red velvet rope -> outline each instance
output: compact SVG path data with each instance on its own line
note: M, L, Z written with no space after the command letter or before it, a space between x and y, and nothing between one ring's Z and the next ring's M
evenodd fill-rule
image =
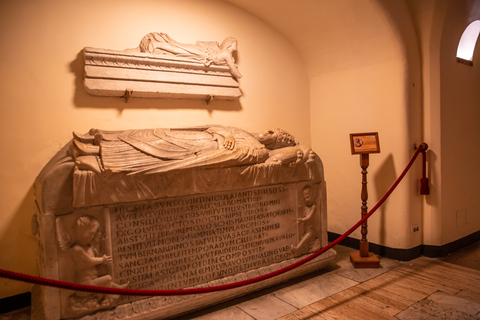
M171 290L146 290L100 287L44 278L2 269L0 269L0 277L36 284L72 290L107 294L124 295L147 296L162 296L185 295L205 293L220 291L236 288L266 280L282 274L306 263L317 257L333 247L345 239L374 213L385 201L401 181L412 165L420 152L425 156L425 152L428 148L427 144L423 143L417 150L403 172L379 202L359 221L346 232L338 238L318 251L295 263L270 273L250 279L228 284L209 287Z

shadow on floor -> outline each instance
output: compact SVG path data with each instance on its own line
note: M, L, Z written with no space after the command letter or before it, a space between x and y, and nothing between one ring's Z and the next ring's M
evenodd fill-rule
M464 248L452 253L445 257L440 259L442 261L458 265L480 271L480 241L472 244Z

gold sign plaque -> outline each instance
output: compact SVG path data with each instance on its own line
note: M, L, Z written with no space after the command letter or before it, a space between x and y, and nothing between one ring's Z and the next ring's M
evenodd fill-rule
M361 154L380 153L380 148L378 134L377 132L370 132L368 133L360 133L350 134L350 138L351 150L352 154Z

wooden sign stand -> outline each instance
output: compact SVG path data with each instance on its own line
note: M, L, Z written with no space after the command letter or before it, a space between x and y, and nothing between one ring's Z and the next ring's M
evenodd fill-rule
M360 165L362 169L362 184L361 197L362 203L361 212L362 218L368 213L367 200L368 200L367 179L367 169L369 165L369 153L380 153L378 133L362 133L360 134L351 134L350 137L352 154L360 154ZM350 260L355 268L380 268L380 261L377 256L369 251L369 243L367 239L368 229L367 220L361 225L361 232L362 236L359 247L359 252L354 252L350 254Z

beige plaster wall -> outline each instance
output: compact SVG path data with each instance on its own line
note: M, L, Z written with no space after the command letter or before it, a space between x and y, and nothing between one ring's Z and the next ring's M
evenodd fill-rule
M328 230L340 234L344 232L360 218L361 198L361 170L358 155L350 155L349 133L368 132L379 132L381 154L370 154L370 165L368 171L369 209L377 203L401 173L415 151L412 145L422 143L421 102L421 88L420 59L414 27L404 2L361 1L350 2L348 6L331 7L329 12L321 13L327 17L343 17L339 19L320 19L322 24L323 47L317 61L311 63L311 121L313 146L320 154L324 162L326 179L328 186L329 226ZM419 195L420 161L394 193L369 221L368 241L390 247L406 249L422 244L421 233L410 234L411 225L423 223L423 197ZM361 238L358 229L352 236Z
M369 222L369 241L395 248L411 248L420 244L442 246L472 234L480 229L480 189L478 185L480 170L477 163L480 151L476 138L479 134L480 106L478 41L473 68L457 63L455 56L460 36L469 23L480 18L480 1L427 0L423 1L366 1L348 7L334 7L325 16L341 16L345 18L329 21L322 28L329 31L321 36L329 46L321 51L320 62L310 63L308 68L311 78L312 138L314 149L326 151L322 153L329 190L329 230L340 234L355 220L351 212L360 211L360 172L357 158L350 156L345 140L349 133L359 131L379 131L383 154L372 155L369 173L370 207L381 197L401 171L413 152L412 145L424 141L429 144L428 161L428 176L430 180L430 196L418 196L418 181L421 171L419 162L407 179ZM411 235L410 226L420 225L420 232ZM359 231L353 235L360 239ZM360 12L352 16L351 11Z
M215 123L238 126L254 132L274 125L290 131L303 144L310 144L309 101L309 80L302 61L297 52L285 38L258 18L227 2L210 0L132 1L117 0L105 1L42 1L0 1L0 117L1 121L0 186L0 268L36 275L34 240L30 231L30 221L34 206L32 187L35 178L51 157L70 140L72 131L87 132L90 128L115 129L188 126ZM137 46L142 36L153 31L166 32L179 41L188 43L203 40L221 41L228 36L235 36L239 41L238 64L243 77L239 82L244 96L237 102L212 102L209 106L203 101L144 99L132 99L127 104L121 99L89 96L82 87L83 61L81 51L85 46L120 50ZM0 298L18 294L29 290L30 284L0 279Z
M456 62L456 53L459 41L466 27L472 22L480 19L480 1L449 1L440 45L441 95L441 120L442 166L441 170L442 182L441 215L441 226L442 242L447 243L480 230L480 168L479 164L480 154L480 147L478 140L480 133L480 41L477 40L472 67Z
M430 196L424 197L423 228L423 243L429 245L442 245L441 234L441 221L440 217L441 207L440 201L441 197L441 143L440 134L441 130L440 119L440 53L439 46L442 33L447 1L428 0L422 1L408 0L406 3L412 16L418 38L422 63L421 67L422 73L423 92L422 97L423 113L422 117L423 125L423 133L424 141L428 143L429 149L427 154L428 162L427 172L430 183Z
M416 1L412 0L407 2L412 14L418 35L421 48L423 83L424 83L423 108L424 136L430 147L428 154L431 195L425 198L423 243L430 245L446 245L480 230L480 189L478 185L480 170L477 164L480 152L476 139L479 133L480 105L479 89L480 84L479 61L479 42L477 42L474 66L470 67L457 63L455 56L459 40L464 30L471 22L480 18L480 1L457 1L440 0Z

